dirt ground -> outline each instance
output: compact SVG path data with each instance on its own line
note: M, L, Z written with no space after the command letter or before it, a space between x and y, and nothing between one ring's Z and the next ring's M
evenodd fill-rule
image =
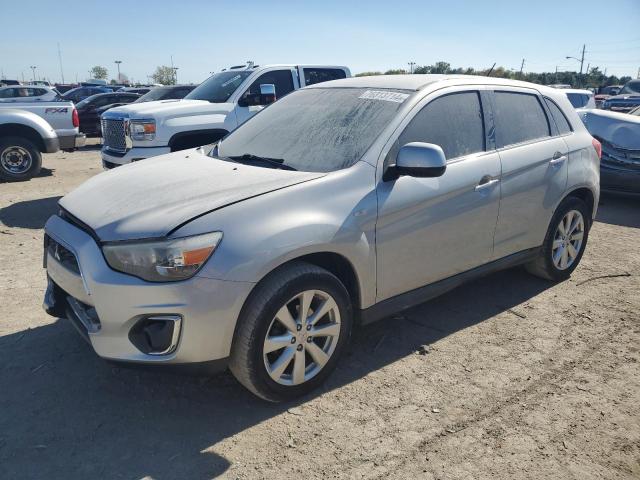
M0 185L0 479L122 479L295 478L556 479L640 479L640 200L603 197L582 263L569 281L555 285L530 276L520 269L505 271L467 285L404 314L358 331L342 364L320 392L293 403L276 406L259 401L238 385L229 373L208 379L126 369L101 361L66 321L49 317L40 309L46 280L42 266L42 228L47 218L56 211L57 199L100 170L98 147L89 145L80 152L45 155L43 174L28 182ZM420 345L428 345L426 354L417 354Z

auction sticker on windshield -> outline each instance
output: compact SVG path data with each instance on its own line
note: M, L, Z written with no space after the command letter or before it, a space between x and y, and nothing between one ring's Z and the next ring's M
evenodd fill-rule
M357 98L364 99L379 100L392 102L397 103L402 103L410 94L406 94L397 92L385 91L371 90L367 90L361 95Z

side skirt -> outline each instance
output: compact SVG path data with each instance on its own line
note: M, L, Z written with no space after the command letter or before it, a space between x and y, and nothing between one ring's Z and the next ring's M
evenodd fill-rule
M465 283L501 270L524 264L536 258L540 251L541 247L537 247L510 255L456 275L393 297L382 301L370 307L360 311L360 324L365 325L392 315L428 301L449 291Z

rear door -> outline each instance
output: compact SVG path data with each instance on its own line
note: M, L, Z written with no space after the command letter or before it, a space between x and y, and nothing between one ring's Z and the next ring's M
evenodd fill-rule
M494 258L500 258L524 250L540 246L543 241L553 210L564 194L567 182L568 162L568 146L558 133L547 106L537 91L523 88L500 87L491 92L496 143L502 168L500 212L495 237Z
M420 178L404 176L392 181L380 181L377 188L378 204L378 219L376 229L376 245L378 276L378 301L412 290L489 262L492 258L494 233L498 214L500 194L500 161L487 132L491 130L485 107L486 103L483 88L456 87L434 93L419 104L414 111L419 110L402 129L386 157L385 164L393 163L400 147L408 143L417 141L441 145L447 159L447 169L440 178Z

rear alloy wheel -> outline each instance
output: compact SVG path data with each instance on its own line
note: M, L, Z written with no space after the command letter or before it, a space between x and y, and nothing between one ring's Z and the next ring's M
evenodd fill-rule
M529 272L537 276L554 281L559 281L567 279L579 263L587 243L591 217L589 208L582 199L575 197L568 197L559 205L550 223L541 251L535 260L525 266Z
M41 155L37 147L30 141L21 137L7 137L0 140L0 179L8 181L15 181L26 180L39 173L41 166Z
M581 250L585 231L585 223L582 214L577 210L570 210L562 219L557 226L551 250L552 260L556 268L560 270L565 270L571 267L576 260Z
M279 268L270 274L256 286L242 310L234 336L229 365L232 372L243 385L261 398L271 401L280 401L304 395L319 386L334 369L350 337L352 322L352 306L348 292L339 279L325 269L302 262L295 262Z

